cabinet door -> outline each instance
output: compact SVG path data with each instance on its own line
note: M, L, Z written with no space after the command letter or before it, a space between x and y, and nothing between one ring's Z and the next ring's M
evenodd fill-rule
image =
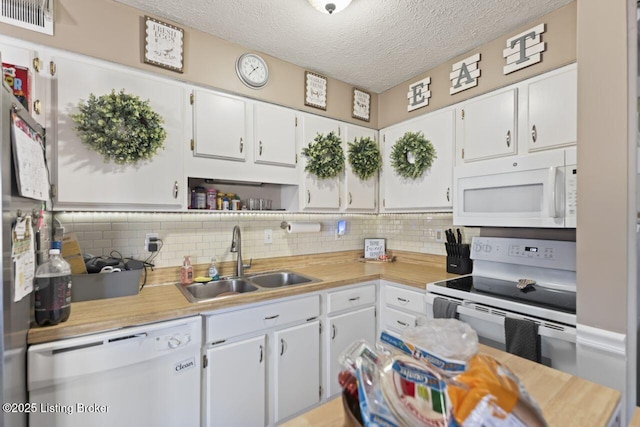
M377 140L377 133L375 130L353 125L345 125L344 151L346 159L343 198L345 201L345 211L360 211L364 210L371 211L376 209L376 192L377 174L365 181L361 180L358 176L355 175L348 161L348 142L352 142L356 139L367 137L373 140Z
M170 208L177 209L182 206L183 194L182 144L187 144L182 120L184 109L184 90L182 85L168 79L158 78L123 67L96 60L59 57L54 60L58 69L53 83L57 116L53 122L54 134L57 138L54 151L54 182L57 186L57 199L54 208L102 209L122 209L128 207L139 209ZM87 100L92 92L97 97L114 91L124 89L127 93L149 101L151 108L163 118L167 135L163 148L150 160L131 165L118 165L112 162L105 162L102 156L82 143L75 130L71 115L78 111L78 104Z
M266 344L265 335L207 350L208 365L204 372L205 412L205 419L203 425L207 427L216 426L224 427L231 426L244 426L249 427L262 426L266 424L265 412L266 404L265 396L266 362Z
M304 168L307 162L305 157L301 155L302 161L302 169L304 176L304 187L301 193L303 210L326 209L338 210L340 206L339 177L327 179L319 179L314 175L304 172ZM329 132L333 132L339 135L340 129L337 121L321 117L310 115L306 115L304 118L301 147L308 146L318 134L322 134L326 136Z
M450 208L452 204L452 186L454 127L454 109L447 109L426 115L416 120L383 131L384 138L383 147L383 168L381 174L381 195L384 210L421 209L436 209ZM433 144L437 156L430 169L426 170L421 177L414 180L403 178L396 174L391 164L391 153L396 141L409 131L414 132L422 132L427 140Z
M464 162L509 155L516 153L516 112L517 94L516 89L509 89L476 99L464 104L462 121L463 125L462 144L464 151Z
M320 399L320 352L319 321L317 320L305 324L274 332L275 386L276 393L275 406L275 423L317 403Z
M376 343L375 322L375 307L369 307L360 310L329 318L328 325L328 332L330 341L329 346L329 383L329 397L341 392L341 388L338 382L338 373L344 369L337 359L345 349L355 341L363 339L372 344Z
M37 122L42 126L46 126L46 111L48 106L46 92L46 79L48 75L47 71L43 69L45 63L44 59L39 57L39 53L32 49L13 45L10 42L6 43L0 38L0 55L3 65L3 79L11 88L14 94L26 107ZM34 65L34 60L38 62L39 70L38 72Z
M574 144L577 140L577 69L574 65L559 72L534 81L528 84L528 115L529 151L534 151L549 148Z
M204 90L194 90L193 120L194 152L194 156L218 158L230 160L245 161L247 137L246 132L246 104L244 100Z
M259 103L255 105L254 115L255 119L255 138L254 157L256 163L263 163L295 167L296 163L295 142L295 136L296 116L294 110L266 104Z

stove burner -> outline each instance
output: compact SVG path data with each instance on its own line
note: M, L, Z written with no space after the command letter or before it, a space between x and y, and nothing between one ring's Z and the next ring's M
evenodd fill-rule
M576 314L576 292L548 288L540 285L533 286L529 285L520 291L515 282L479 276L470 275L454 279L451 279L435 283L435 285L466 292L478 294L488 295L497 299L501 299L508 300L554 310L562 311L572 314Z

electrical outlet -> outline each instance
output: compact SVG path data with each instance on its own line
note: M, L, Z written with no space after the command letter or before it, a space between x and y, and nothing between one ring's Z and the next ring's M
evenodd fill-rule
M149 252L155 252L158 250L158 246L157 241L159 237L158 233L146 233L145 240L145 250ZM152 244L150 248L150 243Z
M435 229L435 241L439 242L443 242L444 240L444 230L442 229Z
M271 244L273 243L272 234L272 229L265 229L264 232L264 243L267 244Z

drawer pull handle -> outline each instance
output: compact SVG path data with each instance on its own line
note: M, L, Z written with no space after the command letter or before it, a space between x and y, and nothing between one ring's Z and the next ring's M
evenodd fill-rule
M335 325L332 325L332 340L335 339L336 335L337 332L336 327Z
M397 298L399 302L400 300L400 302L405 304L409 302L409 300L407 299L402 298L398 297Z
M397 320L397 323L404 327L408 327L409 325L407 323Z
M533 125L532 128L531 134L533 143L536 143L537 139L537 129L535 125Z
M279 317L279 314L277 315L265 317L265 320L271 320Z
M262 156L263 148L263 146L262 141L259 141L259 155Z
M173 195L174 199L178 199L179 189L178 181L175 181L174 184Z
M262 345L258 346L260 347L260 354L259 363L262 363L263 359L263 347Z
M240 138L240 144L239 149L240 147L240 153L243 153L244 145L243 138Z
M357 297L353 297L348 300L350 301L357 301L361 298L359 296Z
M509 129L507 132L506 139L506 143L507 147L510 147L511 145L511 133Z
M281 348L280 355L282 356L284 354L285 348L285 343L283 339L280 340Z

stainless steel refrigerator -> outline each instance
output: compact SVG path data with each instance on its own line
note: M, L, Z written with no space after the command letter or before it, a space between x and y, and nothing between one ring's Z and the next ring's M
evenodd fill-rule
M2 290L2 316L0 316L1 327L3 331L3 338L0 342L3 358L0 367L2 403L24 403L28 401L26 382L26 355L28 330L33 320L33 294L28 295L18 302L14 302L14 265L11 254L11 239L12 227L19 213L26 214L39 213L43 203L33 199L23 198L19 194L12 154L11 131L11 109L22 109L16 113L31 127L39 127L35 121L20 104L2 79L3 83L0 87L0 133L1 137L0 160L0 180L2 191L1 205L2 209ZM25 413L15 412L7 412L3 411L3 417L0 417L0 426L13 427L27 426L27 417Z

